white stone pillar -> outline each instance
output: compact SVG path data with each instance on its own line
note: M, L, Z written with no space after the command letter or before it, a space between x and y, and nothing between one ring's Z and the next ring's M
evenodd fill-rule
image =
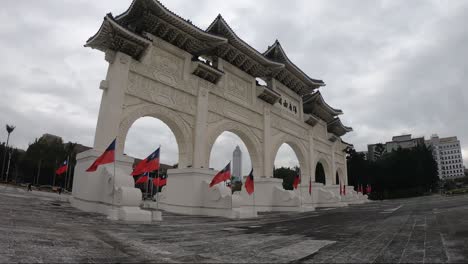
M336 176L336 161L335 156L336 146L336 142L334 142L331 147L331 159L332 157L331 166L331 179L330 183L325 184L327 185L334 185L333 183L335 182ZM338 184L340 183L336 183L334 184Z
M315 182L315 172L316 166L315 162L314 141L314 136L313 129L309 129L308 131L309 141L309 159L308 161L310 165L309 166L309 174L311 178L312 182L316 183Z
M264 109L264 122L263 149L263 153L264 175L259 176L273 177L273 159L270 155L274 155L277 153L271 153L272 151L271 146L272 148L271 127L271 107L269 106L265 106Z
M94 149L101 151L105 150L114 138L118 137L119 128L122 115L125 93L128 81L129 69L131 61L131 57L123 53L119 52L107 51L105 57L109 64L106 80L101 82L100 87L103 91L96 130L95 136ZM123 149L117 148L117 154L123 154Z
M196 121L194 135L194 147L193 164L193 168L201 168L205 166L208 168L209 164L205 164L205 160L209 162L209 157L205 157L206 154L207 140L208 135L207 134L208 102L208 89L201 87L199 88L197 99L197 104Z

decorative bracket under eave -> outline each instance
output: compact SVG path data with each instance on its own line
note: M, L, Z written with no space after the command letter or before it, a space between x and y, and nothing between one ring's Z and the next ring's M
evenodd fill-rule
M261 85L257 85L256 87L257 93L257 97L272 105L274 105L281 97L281 95L273 90L267 86Z
M337 135L331 134L329 138L329 141L331 142L335 142L340 138L336 136Z
M313 127L319 122L319 119L313 115L309 114L304 114L304 122L308 124Z
M193 68L192 74L193 74L205 80L214 84L217 84L218 82L224 74L224 72L220 70L217 69L211 65L202 61L198 60L192 60L192 70Z

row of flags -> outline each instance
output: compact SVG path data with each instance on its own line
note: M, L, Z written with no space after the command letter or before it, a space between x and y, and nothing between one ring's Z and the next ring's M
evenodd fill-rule
M143 175L134 183L136 184L148 182L151 179L155 187L161 187L167 185L167 175L152 177L151 173L160 169L160 147L152 153L146 158L137 164L131 174L133 177ZM100 165L111 163L115 161L115 152L116 140L115 138L102 155L98 157L86 171L89 172L95 172ZM217 184L231 179L231 161L225 167L214 176L209 186L212 187ZM253 167L244 184L247 193L250 195L254 192L254 184ZM68 169L68 159L62 163L62 164L56 171L57 176L65 173ZM296 190L301 182L301 177L298 172L293 181L293 188ZM340 184L340 195L346 195L346 186ZM365 188L361 185L358 185L358 192L363 193ZM312 190L312 182L310 177L309 186L309 193L311 196ZM366 185L366 193L371 193L371 185Z

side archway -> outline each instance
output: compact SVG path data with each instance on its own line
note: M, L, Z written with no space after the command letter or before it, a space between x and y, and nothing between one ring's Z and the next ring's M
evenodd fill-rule
M208 130L207 146L204 159L205 157L204 164L207 169L209 165L210 154L214 144L217 139L222 133L227 131L232 133L239 137L245 145L249 153L252 165L255 175L260 176L264 176L263 169L262 171L263 166L261 152L262 146L260 141L252 130L248 127L242 124L236 122L230 121L224 121L211 125L209 125Z
M192 131L186 122L179 114L174 111L158 105L143 105L127 113L120 123L119 132L117 139L117 153L122 154L125 147L125 141L129 130L135 121L142 117L153 117L159 119L167 125L174 134L179 150L179 168L186 168L192 164L193 157L191 156L192 150L191 139L192 135Z
M334 180L333 179L333 175L329 175L331 174L330 169L330 163L325 157L321 156L319 156L316 163L315 164L315 172L314 179L315 177L315 182L324 184L325 185L329 185L333 184Z
M273 164L277 153L282 144L288 144L293 150L296 155L299 162L299 166L301 171L301 177L303 181L307 179L308 180L310 176L309 173L309 165L307 161L308 159L307 150L305 146L301 141L301 140L295 137L285 134L284 134L275 140L272 148L271 149L271 157L270 155L271 164Z

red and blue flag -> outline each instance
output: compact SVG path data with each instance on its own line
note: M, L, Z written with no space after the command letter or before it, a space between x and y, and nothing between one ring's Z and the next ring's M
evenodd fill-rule
M61 175L65 173L66 171L67 173L68 167L68 162L66 159L56 171L57 176L58 175Z
M293 188L296 189L298 188L298 186L301 182L301 178L299 174L296 174L296 175L293 182Z
M250 195L254 192L254 182L253 171L253 167L252 169L248 176L244 185L247 193Z
M152 172L156 170L159 170L160 164L160 148L158 148L145 159L138 163L135 167L131 175L133 176L137 176L148 172Z
M115 138L112 142L101 156L97 158L93 164L85 171L89 172L93 172L96 171L99 165L102 165L114 162L115 160L115 152L116 140Z
M212 180L209 186L210 187L214 186L215 185L224 181L230 180L231 178L230 162L229 162L224 169L217 173Z

